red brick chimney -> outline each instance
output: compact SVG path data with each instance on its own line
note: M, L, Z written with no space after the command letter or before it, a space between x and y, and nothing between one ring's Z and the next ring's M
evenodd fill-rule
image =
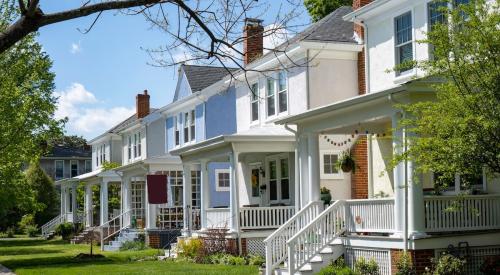
M358 93L361 95L366 93L365 64L365 49L363 49L358 55ZM356 10L372 2L372 0L353 0L353 5L352 3L353 10ZM355 23L354 27L354 31L360 39L364 39L364 31L362 26Z
M150 94L149 96L147 90L144 90L143 94L137 94L136 99L136 117L138 118L142 118L146 116L150 113Z
M244 62L245 66L263 55L263 36L264 28L262 25L263 20L256 19L252 18L245 18L245 24L243 32L244 38L243 44Z

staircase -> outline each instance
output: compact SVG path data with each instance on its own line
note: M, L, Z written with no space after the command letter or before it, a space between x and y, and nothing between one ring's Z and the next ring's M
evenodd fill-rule
M109 242L109 244L105 245L104 244L103 250L106 251L119 251L123 244L124 243L128 241L134 241L138 238L139 234L139 231L134 229L124 229L122 230L121 230L118 236L115 240Z
M59 215L57 216L45 224L41 227L42 237L46 239L50 239L51 238L55 235L55 231L58 225L62 223L66 220L66 215Z
M345 212L345 201L337 201L320 213L322 206L322 202L312 202L305 207L284 224L264 241L266 245L266 275L277 274L289 275L296 274L314 274L324 267L344 254L345 249L339 238L344 232L346 227ZM321 207L317 205L321 203Z
M70 240L71 244L75 244L88 243L91 239L91 237L90 237L92 233L94 234L93 239L93 241L99 241L100 239L100 235L99 230L95 227L91 227L85 229L78 235L74 237Z

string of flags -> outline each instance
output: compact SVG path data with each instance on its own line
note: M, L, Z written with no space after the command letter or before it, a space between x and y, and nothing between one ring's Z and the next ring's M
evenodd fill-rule
M362 135L366 135L371 134L372 136L379 137L385 137L386 135L386 133L385 132L381 133L376 133L372 132L370 133L370 131L366 130L362 133L364 131L361 131L357 129L355 129L351 136L345 140L341 141L335 141L331 139L326 135L323 133L320 134L324 135L324 139L326 139L326 141L332 145L336 146L341 147L354 140L356 136Z

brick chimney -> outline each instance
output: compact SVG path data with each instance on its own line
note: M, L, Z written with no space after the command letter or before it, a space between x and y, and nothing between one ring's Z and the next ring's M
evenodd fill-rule
M142 118L146 116L150 113L150 94L149 96L147 90L144 90L143 94L137 94L136 99L136 116L138 119Z
M365 63L365 49L364 49L359 53L358 54L358 93L361 95L366 93L366 86ZM353 5L352 3L353 10L356 10L372 2L372 0L353 0ZM362 26L355 23L354 27L354 31L356 34L360 39L364 39L364 31Z
M263 34L264 28L262 25L263 20L256 19L252 18L245 18L245 24L243 32L244 38L243 44L244 62L245 66L263 55Z

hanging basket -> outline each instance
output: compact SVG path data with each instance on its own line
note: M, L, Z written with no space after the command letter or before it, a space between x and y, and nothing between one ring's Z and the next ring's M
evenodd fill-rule
M355 166L356 166L354 158L349 154L344 154L339 161L339 165L341 169L344 173L348 173L350 172L355 173Z

